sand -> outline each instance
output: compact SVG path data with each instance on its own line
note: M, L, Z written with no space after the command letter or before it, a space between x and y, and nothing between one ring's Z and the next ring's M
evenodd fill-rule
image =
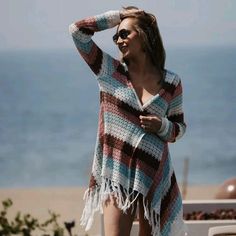
M86 234L83 228L79 227L79 221L83 208L83 195L85 188L81 187L75 188L69 187L67 188L36 188L22 189L18 188L8 189L0 189L0 202L10 197L13 201L13 205L9 211L9 217L15 216L17 211L21 211L23 213L29 213L33 216L37 218L41 221L45 220L49 218L48 210L50 209L56 213L60 214L59 221L62 225L64 221L69 221L76 220L76 227L74 231L78 236L83 236ZM217 190L217 186L210 186L194 186L188 187L186 196L185 200L208 199L213 199L215 194ZM101 226L101 222L99 214L97 214L92 229L88 231L88 235L91 236L100 235Z

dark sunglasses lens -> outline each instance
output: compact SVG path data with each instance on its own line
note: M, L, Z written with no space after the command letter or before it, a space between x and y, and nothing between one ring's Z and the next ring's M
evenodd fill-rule
M118 33L116 33L113 37L113 41L116 42L117 42L119 35L118 37Z
M120 31L113 36L113 41L116 43L117 42L119 37L121 37L122 40L123 38L123 40L127 38L130 33L130 31L124 29Z
M119 33L119 35L121 38L122 39L126 39L130 33L129 31L125 30L121 30Z

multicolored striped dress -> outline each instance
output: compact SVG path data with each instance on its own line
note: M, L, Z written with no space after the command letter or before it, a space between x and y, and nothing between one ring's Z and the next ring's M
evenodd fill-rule
M142 196L145 216L152 227L152 235L157 236L172 236L183 235L182 200L172 165L168 148L168 142L174 142L184 134L186 126L184 120L182 105L182 88L180 78L175 74L166 70L163 86L159 93L148 100L145 104L141 103L129 78L129 73L126 66L100 49L92 39L93 33L117 26L120 22L120 11L108 11L108 12L70 24L69 30L72 35L75 44L79 52L96 76L100 92L100 100L99 123L90 183L89 187L85 193L85 206L81 220L87 231L91 226L95 212L102 209L103 204L110 195L116 196L118 207L125 212L132 206L137 197ZM162 118L162 128L155 133L146 132L140 125L139 115L156 115Z

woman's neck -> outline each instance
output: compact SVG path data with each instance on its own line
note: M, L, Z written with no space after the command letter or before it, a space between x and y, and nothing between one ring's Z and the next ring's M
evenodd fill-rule
M128 68L129 74L135 76L136 78L138 74L138 78L146 80L144 79L151 74L157 74L158 72L156 68L146 56L142 56L144 57L138 57L131 60L129 60L128 65L127 64Z

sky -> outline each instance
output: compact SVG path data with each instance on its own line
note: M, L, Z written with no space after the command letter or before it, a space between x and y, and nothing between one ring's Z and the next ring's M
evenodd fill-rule
M73 47L68 29L69 24L85 17L102 13L108 10L114 10L121 9L123 6L134 5L154 14L157 18L161 34L165 45L176 46L193 46L197 45L228 46L236 46L236 0L137 0L133 1L129 0L65 0L0 0L0 50L31 49L63 49ZM112 32L108 31L95 36L105 45L111 42Z

